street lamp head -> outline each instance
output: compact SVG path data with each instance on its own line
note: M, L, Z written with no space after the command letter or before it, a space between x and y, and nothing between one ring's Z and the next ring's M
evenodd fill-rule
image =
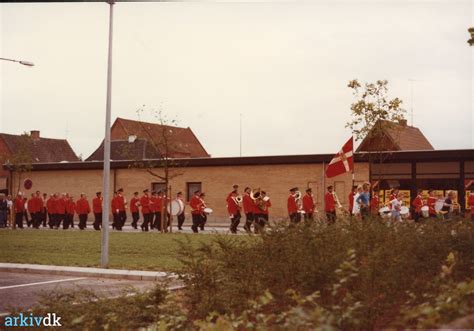
M27 61L19 61L20 64L27 66L34 66L34 63Z
M467 41L471 47L472 46L474 45L474 27L470 27L468 30L468 33L469 31L471 38Z

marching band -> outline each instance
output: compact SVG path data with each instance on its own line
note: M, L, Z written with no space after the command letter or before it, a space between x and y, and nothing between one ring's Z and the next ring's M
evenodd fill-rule
M423 190L418 190L416 196L409 205L405 205L405 194L396 188L390 190L389 198L384 201L379 198L381 190L375 189L370 192L370 183L363 183L362 185L354 186L348 196L348 210L344 210L332 185L328 186L324 198L324 214L328 224L335 223L338 215L349 215L355 219L366 220L370 216L379 215L384 219L389 219L394 222L401 222L411 217L417 223L426 218L437 218L450 219L453 214L461 212L457 200L456 191L448 191L445 198L441 191L428 190L426 197ZM10 212L14 210L15 225L19 228L23 228L23 219L26 218L28 227L39 228L41 224L53 229L74 227L74 215L78 214L79 222L78 226L81 231L87 228L88 213L93 212L94 216L93 228L101 231L102 221L102 206L103 200L101 192L97 192L91 208L85 194L81 193L79 199L75 201L72 195L55 193L50 195L36 191L28 200L20 191L15 199L1 197L2 203ZM121 187L115 192L111 202L113 219L112 228L121 231L127 220L127 209L129 209L132 217L131 227L136 230L141 216L143 220L140 227L143 232L152 229L168 231L171 217L176 215L179 230L183 230L185 219L185 203L182 192L177 193L175 199L171 200L163 191L151 192L145 188L141 197L134 191L129 207L123 191ZM272 203L266 192L259 188L253 189L246 187L242 195L239 194L238 185L233 185L232 190L226 197L226 207L230 223L230 232L236 234L243 215L245 216L244 231L249 232L262 233L269 221L270 210ZM304 197L298 188L293 186L287 199L287 210L290 224L296 224L302 221L309 222L321 219L311 187L307 187ZM206 205L204 192L196 190L189 202L192 219L191 229L195 233L204 230L208 215L214 211ZM474 222L474 186L466 197L467 208ZM168 224L162 224L166 218Z

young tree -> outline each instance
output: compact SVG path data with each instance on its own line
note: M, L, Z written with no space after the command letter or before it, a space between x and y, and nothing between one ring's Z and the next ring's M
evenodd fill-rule
M387 157L387 147L391 142L386 134L390 130L395 139L399 140L401 127L400 123L405 120L404 115L406 111L401 108L402 100L396 97L391 100L388 96L388 80L379 80L374 83L366 83L363 85L356 79L350 81L348 85L356 98L355 102L350 105L352 119L346 124L352 131L356 141L365 140L370 146L371 153L367 154L371 165L376 159L381 165ZM381 171L379 171L379 182L382 178Z
M171 198L170 196L171 188L170 184L171 180L183 174L183 173L177 170L177 168L185 166L182 162L177 162L174 157L177 151L179 153L180 146L174 139L175 128L179 122L175 119L169 119L162 109L157 110L151 110L151 112L156 121L159 126L158 134L148 141L159 154L159 158L152 160L135 160L131 165L131 167L145 169L148 173L161 181L165 183L167 198ZM168 224L168 214L166 210L166 199L163 204L161 223L161 232L165 231L165 225ZM145 111L144 107L137 110L137 114L140 121L141 114Z

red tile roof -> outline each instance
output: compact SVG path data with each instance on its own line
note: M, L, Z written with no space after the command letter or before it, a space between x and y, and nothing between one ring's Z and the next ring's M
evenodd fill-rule
M419 129L402 123L392 123L384 132L385 137L383 138L387 139L387 144L383 143L387 147L383 150L409 151L424 150L435 150L431 144ZM373 151L374 149L371 139L366 137L358 147L357 152L362 151Z
M121 118L117 118L111 129L111 139L114 140L126 139L131 135L135 135L139 138L146 139L152 142L163 155L164 153L164 148L161 137L163 136L163 130L168 130L170 141L169 148L171 149L169 157L189 157L193 158L200 157L210 157L200 142L190 128L182 128L126 119Z
M79 160L69 144L67 140L46 138L39 138L35 139L31 138L31 154L33 163L45 163L67 161L73 162ZM16 135L0 133L0 137L11 154L15 154L22 143L21 141L22 137L21 135ZM9 159L7 155L5 159Z
M124 160L137 160L156 159L160 158L160 153L155 149L153 145L149 143L146 139L137 139L131 143L127 140L117 140L111 141L111 152L110 159L115 161ZM88 157L85 161L103 161L104 151L104 145L102 140L101 145L97 149L92 155Z

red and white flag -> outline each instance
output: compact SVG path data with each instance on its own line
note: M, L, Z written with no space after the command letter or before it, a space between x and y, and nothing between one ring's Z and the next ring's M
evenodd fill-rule
M329 178L337 176L353 170L353 138L351 137L344 145L340 151L335 155L329 164L326 170L326 176Z

